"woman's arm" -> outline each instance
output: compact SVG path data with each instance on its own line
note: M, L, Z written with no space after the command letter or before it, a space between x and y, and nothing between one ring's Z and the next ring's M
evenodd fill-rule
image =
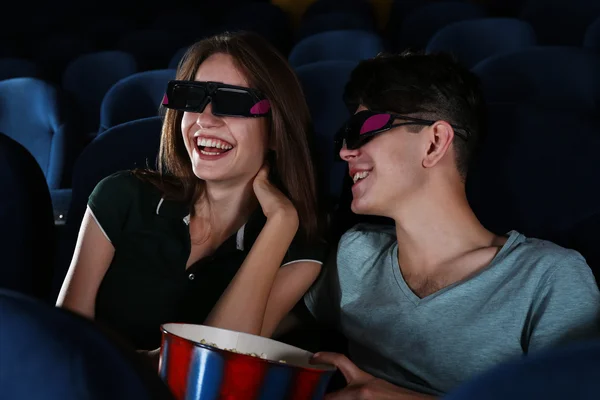
M89 207L84 215L72 261L58 297L56 306L66 308L92 319L94 318L96 295L101 282L114 256L114 248L96 221Z
M259 335L262 333L267 307L271 292L283 259L297 231L298 225L297 212L283 210L267 217L267 221L242 265L209 315L205 323L216 327Z
M299 262L280 267L297 232L299 224L298 214L290 200L268 180L269 167L265 164L255 178L253 184L254 191L267 220L263 228L242 265L204 323L217 327L258 335L271 336L284 317L293 307L317 277L320 269L317 262Z
M279 326L284 317L288 316L290 312L308 290L317 278L321 269L321 264L313 261L300 261L281 267L278 272L269 297L260 336L271 337Z

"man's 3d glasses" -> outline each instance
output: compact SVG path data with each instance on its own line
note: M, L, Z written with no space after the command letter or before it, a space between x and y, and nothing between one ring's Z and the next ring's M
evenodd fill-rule
M368 110L364 110L357 113L350 117L337 133L334 140L334 149L337 155L344 145L348 149L353 150L359 148L371 140L379 134L396 127L410 125L421 125L428 126L433 125L436 121L420 119L391 113L381 113ZM454 129L456 135L466 141L470 135L466 129L451 125ZM393 123L397 120L402 120L407 122Z

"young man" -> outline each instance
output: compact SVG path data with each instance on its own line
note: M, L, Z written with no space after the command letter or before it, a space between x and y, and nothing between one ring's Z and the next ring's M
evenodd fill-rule
M433 398L451 390L464 381L502 361L565 341L599 334L600 295L591 271L580 254L548 242L526 237L515 231L499 236L485 229L470 208L465 195L465 182L468 164L483 126L484 105L477 78L447 55L384 55L360 63L351 76L343 98L354 113L338 136L341 158L347 162L353 180L351 209L354 213L392 218L396 227L359 225L344 234L339 243L335 261L326 266L321 277L305 297L305 303L317 320L333 322L348 339L350 360L339 354L323 353L315 357L316 362L336 364L345 375L349 386L330 398L349 399L410 399Z

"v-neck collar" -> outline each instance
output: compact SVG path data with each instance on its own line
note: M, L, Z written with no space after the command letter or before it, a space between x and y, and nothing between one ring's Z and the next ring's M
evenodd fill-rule
M391 263L390 263L394 276L399 287L408 300L412 302L416 306L429 302L458 286L466 284L472 281L492 268L505 257L507 251L512 247L515 242L521 235L515 231L510 231L509 236L506 242L487 266L483 268L473 275L463 280L458 281L422 298L416 295L408 285L405 280L398 262L398 242L394 243L390 251Z

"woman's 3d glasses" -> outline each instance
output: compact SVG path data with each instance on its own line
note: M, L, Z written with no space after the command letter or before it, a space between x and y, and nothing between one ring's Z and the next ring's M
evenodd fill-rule
M168 108L180 111L198 113L203 112L206 106L211 102L212 114L219 116L248 117L261 117L269 114L270 104L263 94L257 90L245 87L229 85L216 82L184 81L177 80L172 80L168 84L163 100L162 105Z
M410 125L421 125L428 126L433 125L436 121L420 119L391 113L381 113L368 110L364 110L353 115L341 128L336 135L334 141L335 145L334 149L337 155L344 145L351 150L359 148L371 140L379 134L396 127ZM469 139L470 134L466 129L451 125L455 130L456 135L466 141ZM395 120L403 120L408 122L393 123Z

